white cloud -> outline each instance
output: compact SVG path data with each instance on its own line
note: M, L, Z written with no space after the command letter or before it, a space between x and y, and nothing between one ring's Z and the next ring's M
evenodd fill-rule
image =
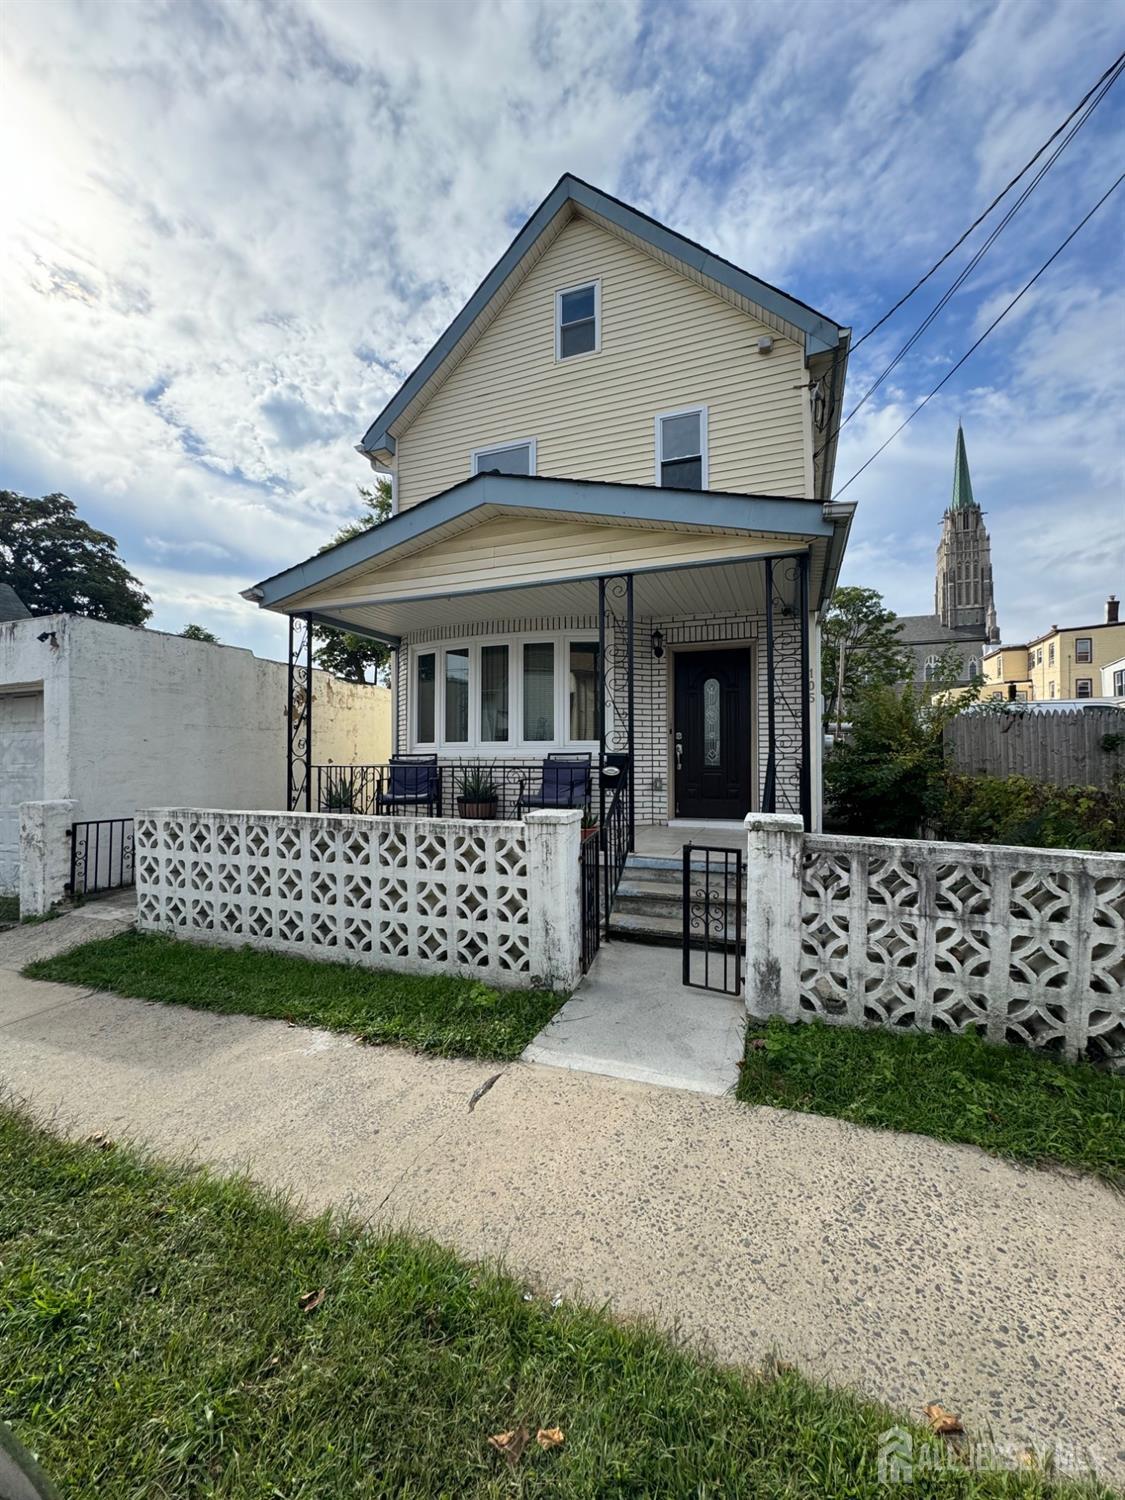
M4 195L9 214L3 366L7 462L28 488L67 490L94 521L115 532L170 629L196 617L227 639L276 629L237 597L238 589L314 550L356 506L355 486L370 477L351 446L561 172L572 169L862 329L969 220L1070 108L1115 50L1113 8L1085 7L1082 26L1049 0L855 5L832 13L780 3L576 3L305 0L254 8L238 0L8 3L3 39L8 145ZM949 488L956 403L965 415L975 478L993 525L1002 620L1037 623L1055 589L1081 614L1114 585L1111 537L1120 518L1121 384L1110 330L1122 328L1110 230L1093 225L972 365L848 492L862 502L847 573L878 583L901 610L928 608L937 523ZM1096 116L931 335L843 435L840 478L856 468L1103 189L1111 126ZM853 400L912 323L908 315L861 349L851 372ZM1086 557L1089 526L1103 527L1106 546Z

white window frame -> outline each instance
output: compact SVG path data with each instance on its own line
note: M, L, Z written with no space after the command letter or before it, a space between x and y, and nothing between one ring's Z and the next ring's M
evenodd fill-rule
M654 419L655 483L657 487L662 487L662 424L665 419L682 416L698 414L700 419L701 473L701 490L707 490L709 486L708 425L708 407L704 405L690 405L657 413Z
M470 476L475 476L479 471L477 466L479 458L483 455L523 446L529 448L529 475L537 474L537 440L533 437L490 443L472 450L470 456Z
M571 644L596 642L597 629L449 637L438 642L421 642L408 646L409 742L408 753L437 753L451 757L480 754L496 759L529 760L555 752L599 750L598 740L570 740L569 735L569 653ZM550 741L523 739L523 646L537 641L554 644L554 736ZM481 734L480 671L480 648L495 645L508 646L508 713L510 733L508 741L485 741ZM469 739L447 744L445 740L445 652L469 649ZM435 740L422 742L418 737L417 658L435 654Z
M415 747L423 751L436 749L443 720L444 677L438 675L444 671L444 665L437 647L420 645L417 650L410 653L408 670L407 689L410 706L409 721L409 743L412 751ZM418 731L418 716L420 705L417 674L417 657L429 654L435 655L434 696L434 716L435 738L429 741L421 740Z
M570 363L591 357L600 353L601 349L602 320L601 313L601 278L589 278L555 291L554 329L555 357L556 363ZM582 291L592 287L594 291L594 348L581 353L564 356L561 349L562 317L562 298L570 293Z

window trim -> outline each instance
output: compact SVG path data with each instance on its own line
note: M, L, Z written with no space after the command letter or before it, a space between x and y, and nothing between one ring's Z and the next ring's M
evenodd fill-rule
M506 449L517 448L523 446L529 449L529 475L537 475L537 439L533 437L489 443L470 451L470 477L476 476L479 472L477 465L480 456Z
M601 312L601 278L589 278L572 285L555 290L554 333L555 355L555 363L567 363L588 358L601 352L602 317ZM594 295L594 348L582 352L564 356L561 349L562 339L562 298L572 293L586 290L593 287Z
M662 422L669 418L698 414L700 419L701 473L701 491L706 491L709 486L709 455L708 408L706 404L695 404L658 412L654 419L655 487L664 487L662 483L662 466L663 462L662 441Z
M1075 698L1093 698L1094 694L1093 689L1093 681L1092 677L1080 677L1075 679ZM1083 686L1087 687L1090 691L1086 692L1081 691Z
M570 740L569 667L571 643L596 643L596 628L582 630L540 631L452 637L436 642L409 644L407 690L410 699L408 753L436 753L453 758L483 754L497 760L508 758L520 761L545 757L550 752L577 751L598 752L599 740ZM555 732L552 740L530 741L523 739L523 645L538 642L552 642L555 648L554 696ZM492 645L508 646L508 718L510 734L507 741L487 741L481 737L480 648ZM469 649L469 737L467 741L447 742L445 738L445 652ZM435 695L435 739L424 742L418 738L417 659L432 653L435 657L435 682L440 690Z
M1074 646L1074 659L1076 664L1093 665L1093 637L1075 637ZM1085 646L1087 654L1083 655L1080 650Z

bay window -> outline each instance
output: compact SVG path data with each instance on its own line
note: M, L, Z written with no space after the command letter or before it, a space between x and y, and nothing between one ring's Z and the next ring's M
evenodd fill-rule
M409 691L413 700L411 749L445 749L457 754L478 748L537 757L552 749L597 748L598 645L595 639L567 634L550 636L537 634L501 640L457 641L414 649L410 655Z

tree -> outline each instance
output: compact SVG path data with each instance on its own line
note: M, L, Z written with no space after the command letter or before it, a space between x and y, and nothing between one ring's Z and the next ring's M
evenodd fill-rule
M947 794L943 746L944 727L960 711L975 702L980 690L979 681L952 692L959 682L960 658L955 646L944 651L933 676L924 689L909 683L898 688L887 682L863 682L849 699L850 730L846 741L835 745L825 764L825 785L832 821L844 831L874 837L916 838L939 817Z
M374 669L376 679L386 668L390 654L389 647L354 633L317 626L315 634L314 658L318 666L350 681L366 682L368 668ZM321 552L361 535L385 521L391 514L392 494L390 480L380 477L374 487L358 486L366 512L348 522L338 530L330 542L321 548Z
M826 730L839 721L861 688L876 685L891 686L911 679L914 657L897 632L897 616L884 605L881 595L874 588L853 587L838 588L822 625L821 681L824 698L824 722Z
M33 614L71 613L116 623L141 626L151 615L148 595L118 557L116 539L80 520L75 504L64 494L54 493L41 498L30 498L9 490L0 490L0 581L9 583Z
M204 627L196 623L190 623L179 633L182 638L216 644L220 644L219 638Z

